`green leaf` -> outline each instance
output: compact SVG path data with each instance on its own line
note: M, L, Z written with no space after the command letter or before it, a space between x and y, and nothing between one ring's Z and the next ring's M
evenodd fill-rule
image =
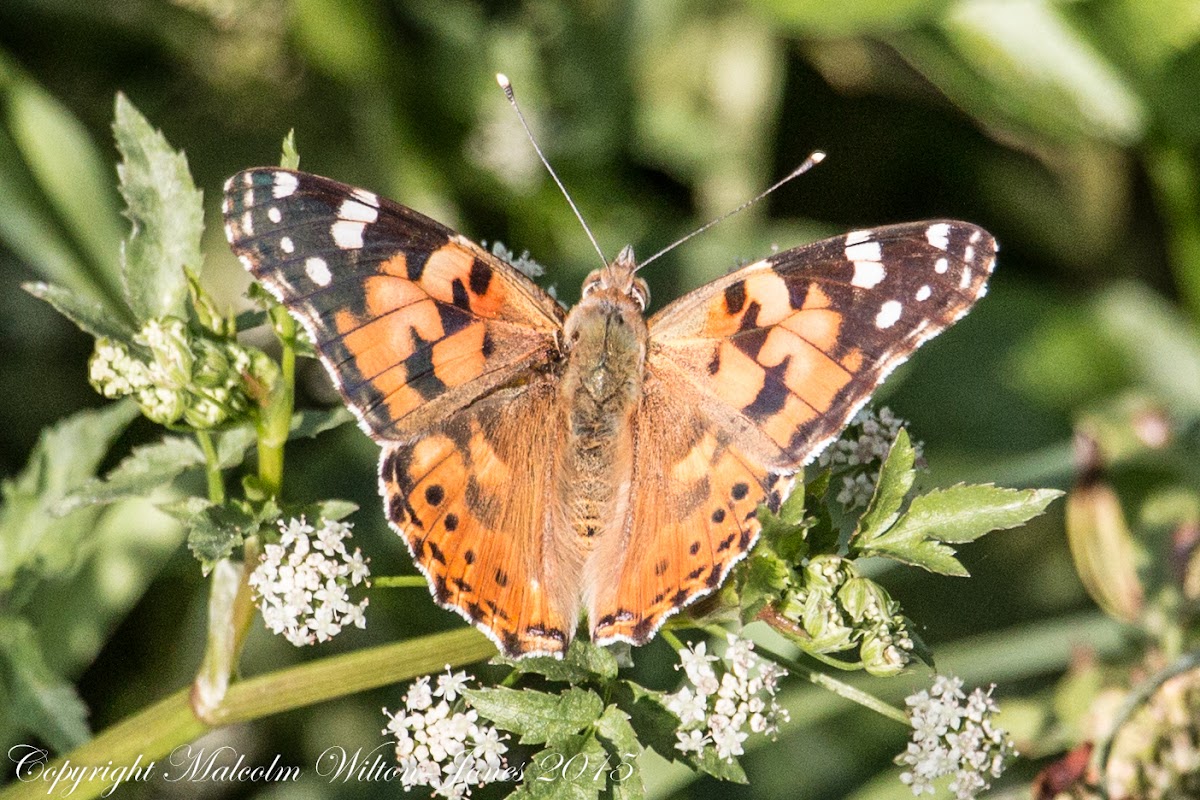
M751 621L763 607L779 598L787 587L790 581L791 572L787 564L767 548L758 547L747 560L741 591L742 618L745 623Z
M72 750L91 738L87 722L88 710L72 685L54 672L45 661L34 630L25 620L0 618L0 684L8 701L5 711L17 727L43 740L54 750L60 753Z
M643 749L628 715L616 706L610 705L597 721L596 730L608 752L611 766L607 774L609 788L615 800L642 800L645 796L644 782L635 762Z
M598 678L602 680L610 680L616 676L618 669L617 660L607 648L598 646L577 637L571 643L563 658L557 659L550 657L535 657L513 660L497 657L492 662L506 664L522 674L532 673L541 675L549 680L575 684Z
M137 447L102 480L92 480L62 500L53 510L58 514L65 514L80 507L109 503L124 497L145 495L157 488L168 484L187 469L204 463L204 454L193 439L177 436L166 436L157 443Z
M951 0L857 0L833 4L822 2L796 2L792 0L756 0L753 4L774 17L780 23L810 35L844 37L868 34L879 34L912 27L935 19L951 4Z
M526 767L522 785L509 798L548 800L594 800L606 786L609 756L594 734L589 734L567 736L560 742L536 755Z
M0 227L14 233L40 214L36 209L49 208L43 229L37 233L43 245L56 238L52 248L62 250L72 264L69 275L58 269L42 270L57 282L93 300L102 301L115 317L129 313L116 302L120 295L119 266L119 244L122 233L116 195L112 188L110 167L86 128L67 107L16 66L0 58L0 103L15 152L0 156L0 160L23 164L28 170L16 184L0 178L6 189L5 193L24 194L24 210L14 209L23 220L5 220ZM25 251L23 244L39 248L34 238L13 242L17 250ZM55 259L55 254L34 253L33 264ZM7 217L10 209L4 207L2 216Z
M48 303L82 330L96 337L105 337L129 343L134 335L133 329L107 307L91 297L74 292L64 287L40 282L28 282L21 287L32 295Z
M972 542L988 532L1017 527L1042 514L1050 502L1064 494L1060 490L1044 489L1020 490L996 487L992 485L961 485L935 490L914 499L902 519L883 538L919 535L951 543Z
M339 521L349 516L358 510L359 506L355 503L350 501L337 499L331 499L322 501L317 504L317 513L320 519L328 521Z
M171 149L164 136L153 128L122 93L117 95L113 131L123 160L118 169L120 188L133 227L123 249L123 276L127 301L139 321L170 315L182 318L186 317L187 282L184 267L198 274L202 266L201 237L203 230L202 193L195 188L184 155Z
M288 441L300 438L313 438L324 432L355 421L353 414L345 406L337 406L326 409L312 409L299 411L294 414L291 420Z
M968 577L969 573L955 556L955 550L947 545L936 541L918 538L895 540L885 540L881 537L862 550L862 555L872 555L885 557L907 564L920 567L935 573L957 577Z
M851 540L851 545L861 547L888 529L895 521L905 498L912 487L915 477L915 453L906 430L901 428L881 468L876 487L868 507L860 519Z
M13 479L0 482L0 597L11 589L16 575L22 569L62 570L74 560L77 540L86 533L94 519L91 515L81 514L59 519L53 513L62 500L88 482L114 440L139 413L132 402L118 402L100 409L80 412L60 421L43 432L24 469Z
M546 743L553 746L594 723L604 707L599 696L592 691L573 687L557 695L527 689L521 690L498 687L486 689L466 690L465 694L474 708L483 716L493 721L500 727L519 735L521 744Z
M246 537L257 532L260 526L260 517L234 504L215 505L201 497L189 497L160 507L188 527L187 542L189 548L202 564L204 573L208 573L217 562L232 555L235 549L243 543Z
M777 515L780 520L790 525L797 525L804 519L806 508L806 498L810 487L804 484L802 474L797 475L788 496L783 502ZM827 471L816 480L823 480L827 488L829 478Z

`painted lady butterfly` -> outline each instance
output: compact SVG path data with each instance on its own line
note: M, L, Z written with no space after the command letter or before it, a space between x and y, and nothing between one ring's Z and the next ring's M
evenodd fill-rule
M407 543L438 604L474 622L508 656L563 653L585 613L593 641L645 644L669 616L716 589L756 542L759 504L777 509L791 476L831 441L884 378L922 343L961 318L983 294L997 252L992 236L967 222L933 221L864 230L775 254L698 288L646 319L648 293L630 247L585 280L582 300L569 313L517 269L446 227L400 204L322 177L272 167L242 171L226 182L224 208L228 240L248 270L304 324L338 388L368 434L382 445L379 484L389 521Z

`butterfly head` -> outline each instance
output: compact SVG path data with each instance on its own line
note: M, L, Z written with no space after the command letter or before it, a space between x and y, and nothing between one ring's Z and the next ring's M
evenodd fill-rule
M583 283L582 294L584 298L594 297L612 300L619 297L631 299L643 313L649 303L649 290L645 281L635 275L638 268L632 247L628 245L623 248L615 259L605 267L591 272Z

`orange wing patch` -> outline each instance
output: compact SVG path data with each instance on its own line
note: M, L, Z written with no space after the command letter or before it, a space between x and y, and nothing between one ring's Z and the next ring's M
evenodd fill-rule
M379 473L389 521L406 541L417 565L429 580L435 601L481 627L507 656L561 653L572 638L578 613L577 588L555 582L553 558L543 545L552 522L547 454L552 451L558 424L557 395L551 383L541 379L521 388L499 390L437 426L429 435L407 444L385 444Z
M637 445L627 540L617 543L603 543L593 556L595 586L589 610L593 639L602 644L618 640L644 645L670 615L719 587L731 569L751 548L761 529L755 512L762 502L778 508L780 477L746 455L734 441L687 400L686 388L666 373L650 372L637 427Z

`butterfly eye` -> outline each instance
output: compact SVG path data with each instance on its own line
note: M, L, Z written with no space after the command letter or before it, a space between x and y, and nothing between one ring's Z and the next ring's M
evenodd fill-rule
M649 299L649 290L647 284L639 278L634 280L631 286L630 295L639 306L641 311L645 311L648 305Z

